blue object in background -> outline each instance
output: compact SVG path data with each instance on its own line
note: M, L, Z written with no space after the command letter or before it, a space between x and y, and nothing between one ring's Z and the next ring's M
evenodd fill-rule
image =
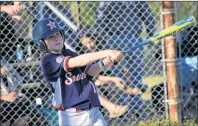
M192 82L196 82L194 83L198 84L198 71L197 67L198 63L197 60L198 62L198 56L195 56L191 57L187 57L179 58L178 62L181 64L177 66L178 70L179 83L181 86L190 87Z
M43 107L39 108L38 107L38 111L43 114L46 119L47 119L49 124L52 126L58 126L58 112L56 110Z
M23 56L23 51L21 45L19 44L17 44L16 56L18 61L22 61L24 57L23 58L24 54Z

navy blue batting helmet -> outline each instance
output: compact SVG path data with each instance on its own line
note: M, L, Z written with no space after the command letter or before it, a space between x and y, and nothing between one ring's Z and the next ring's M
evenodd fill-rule
M46 50L47 52L47 47L45 43L44 44L43 39L45 39L45 38L50 36L57 32L61 32L61 33L63 37L63 41L64 39L63 30L54 19L50 18L45 18L47 19L43 19L37 22L33 28L32 33L33 41L38 45L40 50L45 52Z

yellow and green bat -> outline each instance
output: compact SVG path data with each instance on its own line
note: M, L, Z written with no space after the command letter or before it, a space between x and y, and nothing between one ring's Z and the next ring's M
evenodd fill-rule
M125 53L133 51L139 47L141 47L145 45L155 43L156 41L166 37L171 36L185 29L196 22L196 19L192 16L188 17L187 18L180 21L167 28L163 30L157 34L144 41L137 45L128 49L129 50L122 51L125 52L127 52Z

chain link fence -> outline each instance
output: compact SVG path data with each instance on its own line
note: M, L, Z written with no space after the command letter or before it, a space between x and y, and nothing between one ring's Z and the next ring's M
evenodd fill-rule
M17 99L13 102L1 101L1 122L6 123L20 123L17 125L23 125L24 122L30 125L50 125L54 126L58 124L57 112L52 109L51 102L52 95L51 90L47 85L41 74L40 69L39 62L43 54L37 50L32 40L31 31L35 23L43 18L53 17L65 31L65 46L80 54L88 52L109 49L117 49L126 50L158 32L163 29L161 16L162 2L19 2L1 2L1 95L6 94L13 91L17 92ZM121 62L117 63L111 68L99 74L104 76L121 77L124 81L125 90L120 90L113 81L97 87L100 96L108 100L110 105L106 105L102 104L100 108L109 125L135 125L141 121L153 119L156 120L167 119L168 110L165 103L167 91L163 88L166 87L166 80L163 76L164 71L163 66L163 46L160 41L159 44L139 48L133 52L124 54L124 58ZM182 120L190 119L196 120L198 117L198 88L197 77L198 35L198 27L197 24L176 35L178 58L178 65L180 96L180 115ZM175 2L175 20L178 21L192 15L197 19L198 2ZM19 7L19 9L11 12L9 6ZM132 89L138 89L143 93L139 94L135 94ZM3 6L8 8L5 12ZM94 79L97 80L99 76Z
M198 112L197 114L198 108L198 71L197 67L198 61L197 63L198 57L198 24L195 25L178 34L177 39L178 47L177 49L179 53L178 54L179 59L178 64L179 81L178 81L181 86L180 91L180 98L181 102L180 107L181 111L181 119L184 120L191 119L198 120ZM184 18L185 15L194 15L197 20L198 16L198 15L196 11L192 11L198 9L198 2L189 2L191 3L183 2L177 2L176 5L176 10L179 10L176 12L177 18L175 19L179 20L180 18Z

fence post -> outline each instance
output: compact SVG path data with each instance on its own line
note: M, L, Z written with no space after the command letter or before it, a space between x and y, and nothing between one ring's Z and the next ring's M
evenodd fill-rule
M178 89L177 74L176 57L177 59L176 47L175 38L173 37L167 37L164 41L165 52L166 70L167 83L168 99L169 116L169 120L172 121L178 122L179 118L178 105ZM164 28L166 28L174 24L174 7L173 2L169 1L165 2L164 0L163 5L163 10L162 15L163 13L163 18Z

